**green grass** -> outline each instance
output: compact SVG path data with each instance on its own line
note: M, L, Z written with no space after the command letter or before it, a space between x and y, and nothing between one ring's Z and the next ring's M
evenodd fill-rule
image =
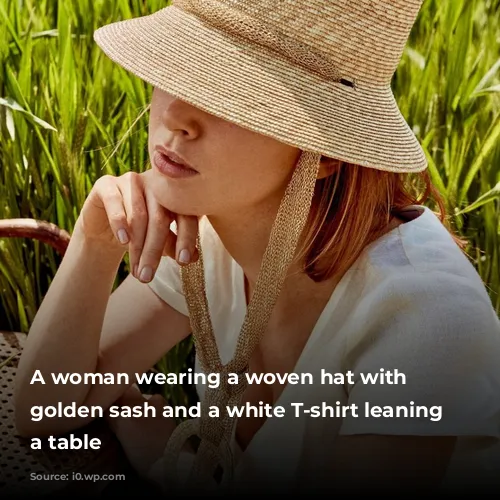
M496 312L500 313L500 7L500 1L458 0L448 1L426 0L410 36L410 42L396 74L393 86L400 108L419 137L426 151L432 180L445 198L448 212L452 215L452 224L471 242L467 250L490 293Z
M164 6L165 1L109 0L2 0L0 9L0 218L28 217L50 221L71 232L85 197L98 177L104 174L119 175L129 170L142 171L147 167L147 107L152 89L107 59L93 41L92 32L103 24L152 12ZM400 108L426 149L433 181L445 197L452 224L470 241L468 252L486 285L496 310L500 313L500 140L500 25L500 0L425 0L392 85ZM35 241L3 238L0 242L0 328L27 332L60 261L52 249ZM178 370L189 347L182 345L158 365L161 370ZM125 259L116 280L118 286L128 270Z
M147 112L151 88L110 61L93 42L92 34L99 26L117 20L145 14L163 7L165 2L157 0L142 1L30 0L22 2L8 0L0 2L0 210L0 218L28 217L50 221L71 233L84 200L97 178L105 174L119 175L129 170L140 172L147 168ZM27 332L60 261L60 257L48 246L35 241L10 238L0 240L0 328ZM190 342L183 342L157 364L161 371L177 371L181 369L190 347ZM116 278L115 287L123 280L129 270L126 258Z

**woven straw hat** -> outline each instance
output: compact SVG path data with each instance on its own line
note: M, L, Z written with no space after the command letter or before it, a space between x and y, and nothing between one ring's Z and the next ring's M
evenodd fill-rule
M170 6L152 15L112 24L97 30L94 38L110 58L151 84L210 113L305 150L315 150L327 156L364 166L391 171L420 171L426 168L426 158L415 136L400 113L390 86L391 79L397 67L422 0L310 0L306 3L292 0L174 0Z
M94 38L109 57L147 82L207 112L299 148L302 152L280 205L238 341L234 357L227 365L221 364L207 302L202 248L198 239L199 260L180 269L197 354L204 372L220 372L222 385L216 389L206 388L200 418L183 422L172 434L164 454L165 490L171 492L173 487L211 489L218 466L222 467L222 480L216 482L219 489L231 488L234 469L231 440L237 419L228 417L224 407L238 404L247 385L245 373L249 371L249 361L265 330L307 220L322 155L374 169L398 172L416 172L424 170L427 164L422 148L398 109L390 85L421 4L421 0L250 0L175 0L172 5L152 15L111 24L97 30ZM186 439L194 433L201 439L187 483L176 485L176 461ZM239 373L240 384L229 385L225 376L229 373ZM210 406L219 407L220 419L207 417Z

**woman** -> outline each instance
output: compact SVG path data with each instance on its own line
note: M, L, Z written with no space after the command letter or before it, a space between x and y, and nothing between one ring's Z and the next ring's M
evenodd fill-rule
M74 401L86 406L133 405L144 400L137 390L123 386L29 387L33 371L133 373L144 372L180 341L193 332L197 349L196 371L239 374L241 384L197 388L205 407L267 403L287 413L264 417L202 418L177 427L168 419L109 419L131 462L141 474L169 489L178 481L183 489L198 481L208 490L228 483L241 491L331 491L381 488L386 491L490 486L497 473L493 444L498 444L500 413L500 325L481 279L441 222L411 190L412 177L426 170L425 155L396 106L389 84L422 1L418 0L309 1L308 8L296 1L181 0L153 15L104 27L96 32L96 40L110 57L154 86L149 133L150 171L98 179L82 208L68 251L32 326L16 377L18 428L25 435L68 431L90 420L30 422L29 406ZM310 373L314 385L245 383L245 373ZM132 273L110 297L116 272L125 252L129 251ZM404 374L398 383L366 383L364 374ZM342 407L342 415L312 415L323 406ZM191 432L202 440L196 454L184 443ZM173 467L180 447L187 471ZM337 384L324 373L345 375ZM185 477L194 459L193 475ZM165 402L154 397L160 411ZM169 229L175 219L177 235Z

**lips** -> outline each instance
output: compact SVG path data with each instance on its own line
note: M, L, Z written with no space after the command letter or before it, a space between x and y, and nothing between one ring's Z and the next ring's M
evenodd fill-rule
M187 167L182 164L177 163L172 160L167 156L158 150L156 150L153 155L152 160L153 165L160 173L170 178L175 179L184 179L192 177L199 175L197 171L191 168Z
M164 156L166 160L183 167L191 170L196 171L196 169L183 158L183 157L176 153L161 146L157 146L155 149L157 152Z

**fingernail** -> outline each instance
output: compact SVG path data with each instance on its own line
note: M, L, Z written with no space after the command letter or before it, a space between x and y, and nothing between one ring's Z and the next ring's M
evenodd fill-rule
M185 249L183 249L179 254L179 261L182 263L186 263L186 264L190 262L190 254L189 250Z
M118 236L119 241L123 244L124 244L128 243L129 239L126 230L122 229L119 229L117 234Z
M138 265L136 264L133 269L133 276L137 278L138 274L137 276L138 269Z
M153 275L153 271L151 267L149 266L145 266L142 270L140 276L140 280L143 282L147 282L151 281Z

